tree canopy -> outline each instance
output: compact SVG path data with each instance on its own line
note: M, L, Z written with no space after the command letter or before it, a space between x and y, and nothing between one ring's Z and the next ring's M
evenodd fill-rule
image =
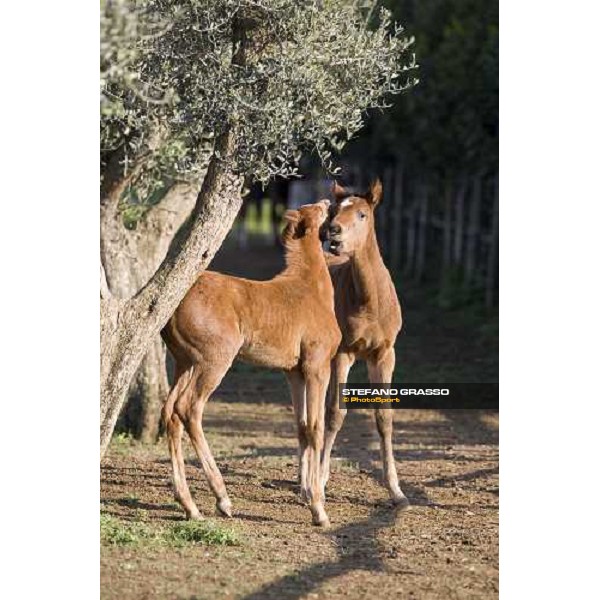
M325 166L332 170L332 152L340 149L363 126L366 109L385 106L389 98L414 84L415 57L410 48L413 40L403 36L401 27L392 23L389 10L375 8L377 3L342 0L205 0L144 0L139 2L108 1L103 5L101 75L101 171L104 180L115 175L131 178L140 194L146 196L169 181L195 179L204 166L218 136L231 126L237 128L232 168L263 182L275 175L294 175L301 152L316 152Z

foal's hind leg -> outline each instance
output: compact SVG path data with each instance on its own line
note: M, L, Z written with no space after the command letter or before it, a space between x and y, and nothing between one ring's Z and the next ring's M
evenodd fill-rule
M231 359L226 364L217 369L202 368L198 365L193 366L198 373L196 388L196 393L189 403L175 405L175 409L183 422L200 461L210 487L217 500L217 508L220 513L230 517L232 508L221 473L217 466L203 431L202 421L205 404L218 385L231 364Z
M299 481L301 489L301 496L302 500L308 500L307 489L307 478L308 468L307 453L308 449L307 426L306 389L306 383L303 375L299 370L294 370L286 373L291 392L293 406L296 419L298 440L299 444L298 452L299 456Z
M184 427L179 417L174 411L174 405L182 396L194 393L195 383L192 379L192 371L191 366L186 372L177 365L176 367L174 384L162 410L162 416L167 434L169 449L172 465L174 490L176 500L182 504L188 518L198 520L202 518L200 513L190 493L185 474L185 468L182 445L182 439Z
M409 502L399 486L398 478L393 451L392 435L393 431L393 409L377 408L375 414L377 428L380 438L380 446L383 465L384 482L390 493L392 501L401 507L408 506ZM395 361L395 353L393 347L379 356L367 361L369 379L371 383L391 384Z

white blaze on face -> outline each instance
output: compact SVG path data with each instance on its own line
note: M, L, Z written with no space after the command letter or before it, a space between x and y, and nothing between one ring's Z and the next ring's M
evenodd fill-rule
M353 201L350 199L346 199L342 201L340 205L342 207L346 207L352 205Z

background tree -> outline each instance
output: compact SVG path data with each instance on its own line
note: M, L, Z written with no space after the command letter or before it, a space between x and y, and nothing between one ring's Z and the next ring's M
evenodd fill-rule
M120 0L102 4L101 57L101 454L105 451L130 384L144 354L200 272L206 268L230 228L241 203L240 189L243 175L264 181L277 174L294 176L301 153L314 151L328 170L332 168L332 152L340 149L362 126L366 109L386 106L386 98L411 86L414 58L409 49L411 43L391 21L388 11L373 11L375 3L332 0L297 2L289 0L148 0L131 4ZM200 188L190 214L173 239L166 256L154 273L125 263L132 257L137 257L165 208L166 190L185 184ZM135 233L127 219L134 213ZM175 219L166 229L176 229Z
M401 16L408 33L415 36L415 50L419 57L420 85L405 100L373 119L357 144L369 140L370 159L381 163L396 157L400 153L409 157L412 162L438 175L481 169L496 170L498 158L498 2L484 0L383 0L396 19Z
M419 86L401 102L395 103L390 110L375 115L359 138L348 145L343 152L343 159L361 166L360 172L368 178L369 170L383 174L386 201L379 212L381 239L386 259L397 273L435 284L439 300L443 305L494 304L497 290L498 200L498 2L485 0L384 0L383 4L406 26L407 34L415 36L415 51L419 57Z

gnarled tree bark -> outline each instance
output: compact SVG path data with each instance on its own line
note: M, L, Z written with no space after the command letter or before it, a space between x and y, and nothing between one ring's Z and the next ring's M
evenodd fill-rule
M157 440L160 429L160 422L162 405L167 397L169 389L166 360L166 348L160 336L156 336L151 342L129 389L128 398L117 423L117 427L121 426L136 438L145 443L152 443Z
M242 203L241 192L243 177L233 169L236 135L235 116L216 140L203 182L191 214L177 232L161 265L145 285L132 296L120 298L111 293L109 272L101 268L101 289L106 291L101 297L101 355L100 448L101 458L107 450L117 418L125 400L129 386L148 348L164 326L199 275L209 264L230 229ZM135 170L143 168L145 157L139 157L134 168L124 177L111 177L111 163L108 164L101 189L101 222L106 224L106 235L117 234L117 227L112 227L118 220L118 202L122 192L135 175ZM232 65L244 65L247 41L245 24L240 20L234 25ZM101 236L101 264L111 260L109 238ZM165 132L158 127L156 134L158 139ZM117 156L118 164L123 163Z
M170 188L162 200L156 205L139 221L134 229L127 229L119 215L111 215L111 219L103 219L101 223L103 246L103 264L112 293L122 298L130 298L149 281L165 257L176 232L192 211L197 196L188 184L177 184ZM166 371L166 349L158 334L152 341L129 390L129 399L121 417L126 427L138 438L146 442L155 441L158 433L161 405L168 392L168 383Z
M120 261L119 257L110 256L114 240L106 236L119 235L115 224L119 218L117 209L118 199L124 188L119 185L107 187L111 191L101 199L101 220L103 227L101 238L101 283L104 276L108 290L101 294L101 415L100 434L101 456L105 454L118 416L125 400L130 383L146 351L202 270L207 267L230 229L241 205L241 192L242 178L231 171L230 162L234 147L235 135L233 128L229 128L215 143L215 149L191 214L177 233L167 255L147 284L133 295L121 297L113 293L109 271L105 266L111 261Z

